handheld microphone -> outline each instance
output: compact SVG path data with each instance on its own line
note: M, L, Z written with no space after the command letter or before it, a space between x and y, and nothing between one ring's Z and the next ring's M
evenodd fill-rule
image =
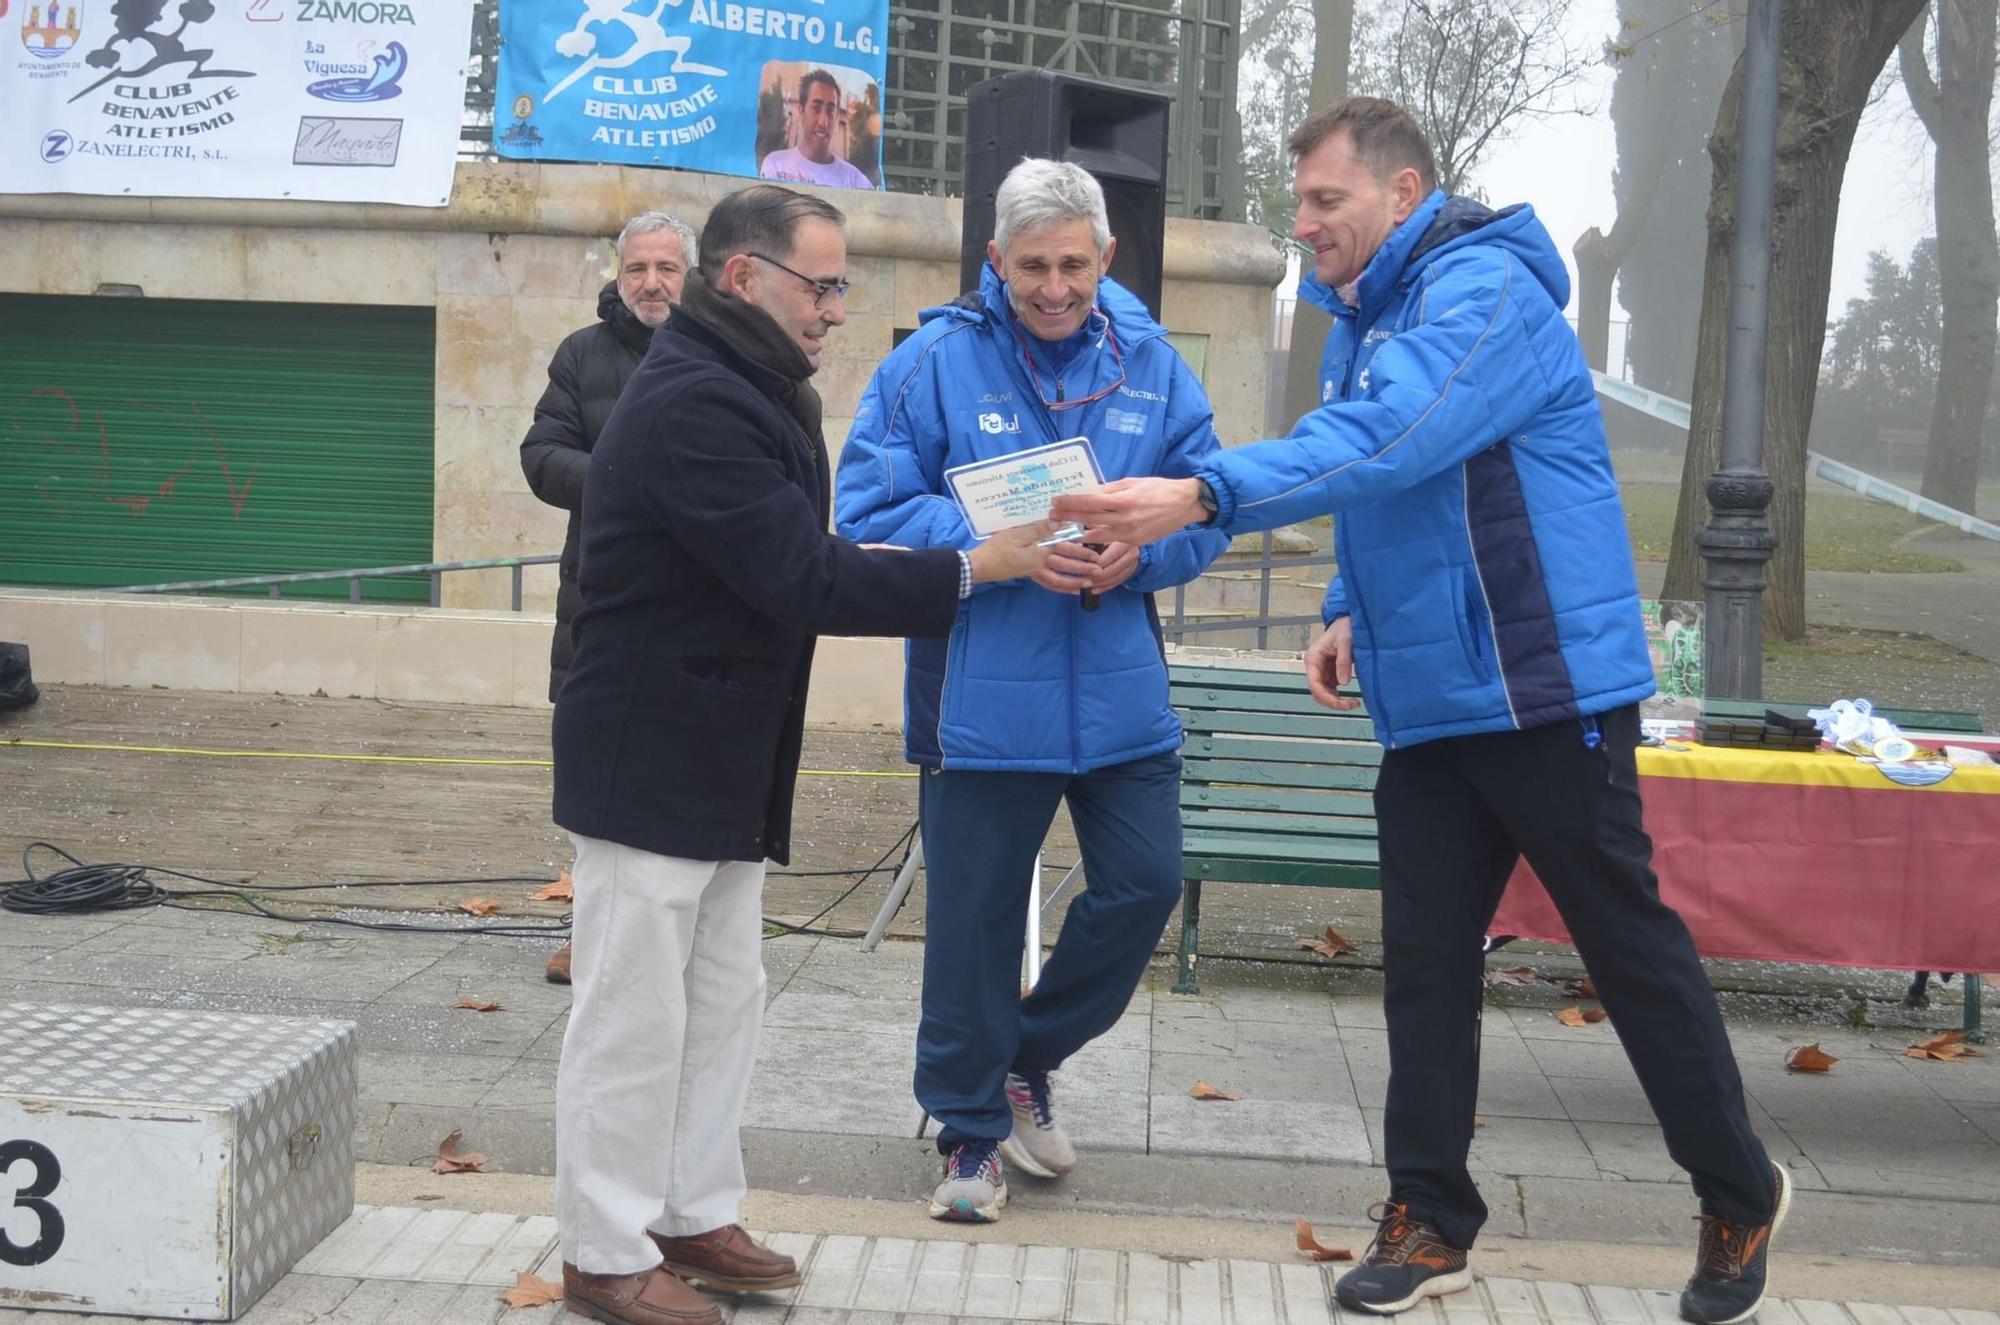
M1100 603L1099 596L1094 590L1087 588L1081 591L1080 598L1080 606L1083 611L1092 612L1098 610ZM1086 542L1085 546L1093 551L1101 554L1105 549L1105 545Z

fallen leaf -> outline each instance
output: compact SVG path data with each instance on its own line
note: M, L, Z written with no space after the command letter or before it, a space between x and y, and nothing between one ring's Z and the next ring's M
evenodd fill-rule
M1487 980L1490 985L1531 985L1539 982L1539 977L1531 967L1521 966L1488 972Z
M1475 1114L1474 1119L1474 1128L1484 1127L1484 1120L1482 1115Z
M457 1147L462 1137L462 1131L456 1128L439 1146L438 1155L433 1167L436 1174L448 1174L470 1172L488 1173L485 1155L477 1153L458 1154Z
M459 901L456 908L472 916L484 918L501 909L502 904L498 899L484 898L466 898Z
M1598 1008L1584 1009L1576 1007L1570 1007L1557 1012L1556 1019L1563 1024L1577 1028L1581 1028L1604 1021L1608 1014Z
M1980 1057L1980 1051L1963 1042L1963 1031L1952 1030L1940 1033L1913 1045L1905 1051L1906 1055L1914 1058L1938 1061L1955 1061L1963 1057Z
M558 1303L564 1300L564 1291L562 1285L544 1280L529 1272L517 1271L515 1287L506 1290L500 1295L510 1308L518 1309Z
M1315 952L1329 958L1345 955L1357 954L1359 950L1335 929L1328 925L1320 937L1299 939L1298 947Z
M1349 1248L1328 1246L1319 1242L1309 1222L1302 1218L1295 1220L1295 1238L1297 1249L1317 1262L1334 1261L1352 1261L1355 1255Z
M557 880L533 894L531 900L540 901L574 901L573 882L570 872L565 868Z
M1838 1063L1839 1059L1823 1051L1816 1042L1810 1045L1797 1047L1788 1052L1785 1061L1791 1071L1814 1073L1825 1073Z
M1590 1008L1583 1011L1584 1020L1590 1024L1596 1024L1608 1020L1608 1012L1601 1008Z
M469 997L462 997L452 1005L453 1010L462 1009L480 1012L494 1012L503 1009L497 1001L482 1001Z
M1588 1000L1596 1000L1599 996L1590 975L1586 974L1578 979L1566 982L1565 991L1576 997Z
M1198 1081L1192 1088L1190 1093L1193 1099L1200 1100L1238 1101L1244 1098L1242 1092L1221 1089L1205 1081Z

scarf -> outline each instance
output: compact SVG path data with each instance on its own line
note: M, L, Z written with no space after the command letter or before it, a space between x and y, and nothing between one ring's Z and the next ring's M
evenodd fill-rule
M801 426L815 447L823 446L821 399L807 380L815 370L802 349L764 309L735 296L717 290L695 269L686 276L680 305L746 359L785 380L776 397Z

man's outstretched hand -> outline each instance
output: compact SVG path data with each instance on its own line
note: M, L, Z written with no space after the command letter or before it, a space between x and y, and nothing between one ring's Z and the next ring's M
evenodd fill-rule
M1004 530L981 542L968 552L975 584L1038 576L1047 570L1052 555L1058 545L1040 546L1053 532L1053 526L1045 521L1032 525Z
M1360 706L1360 699L1339 694L1335 688L1353 680L1353 643L1351 617L1342 616L1329 625L1308 647L1304 656L1304 667L1312 697L1322 706L1337 710L1351 710Z
M1199 500L1199 480L1149 477L1117 480L1090 492L1056 496L1050 518L1057 523L1076 522L1086 526L1085 541L1096 543L1123 543L1136 547L1151 543L1207 518L1207 513Z

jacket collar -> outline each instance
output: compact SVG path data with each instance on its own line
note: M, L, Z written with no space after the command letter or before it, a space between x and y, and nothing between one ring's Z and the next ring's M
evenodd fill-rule
M1308 275L1300 282L1300 296L1337 317L1355 316L1364 324L1375 319L1403 279L1412 254L1446 202L1447 196L1442 190L1434 190L1405 221L1392 232L1365 267L1355 283L1355 302L1351 307L1314 275Z
M674 316L661 328L662 332L675 334L701 349L728 369L746 380L762 394L781 399L791 383L781 374L751 359L719 331L682 307L677 307Z
M616 280L606 283L600 293L597 310L599 319L607 325L619 341L643 353L650 343L655 330L647 326L629 309L618 292Z

